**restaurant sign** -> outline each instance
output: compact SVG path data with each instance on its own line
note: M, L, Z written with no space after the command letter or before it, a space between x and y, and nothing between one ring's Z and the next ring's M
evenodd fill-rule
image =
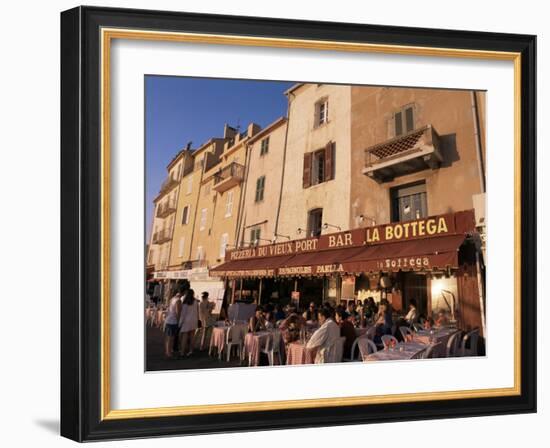
M333 249L337 249L417 239L461 233L465 233L474 229L475 223L473 210L435 216L409 221L392 223L331 234L323 235L317 238L308 238L274 244L227 251L226 256L226 261L241 260L288 255ZM312 272L309 273L303 272L303 274L316 274Z

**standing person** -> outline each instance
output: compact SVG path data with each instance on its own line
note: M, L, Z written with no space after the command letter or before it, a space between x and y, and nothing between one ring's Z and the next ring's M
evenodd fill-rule
M165 355L166 359L173 359L173 352L172 352L174 341L178 333L178 323L180 319L181 310L182 306L180 298L181 298L181 294L178 291L171 299L169 305L165 322Z
M209 301L209 293L205 291L201 295L201 301L199 305L199 318L201 325L202 330L200 350L204 350L205 341L208 328L212 326L212 312L214 308L215 304Z
M195 298L193 289L189 289L183 302L179 321L180 325L180 354L190 356L193 351L193 338L195 331L198 327L199 313L199 307L198 302Z
M315 364L321 364L333 361L331 358L331 352L338 341L340 337L340 328L334 321L332 317L332 309L323 306L318 312L318 319L320 326L313 334L306 346L307 349L316 349Z

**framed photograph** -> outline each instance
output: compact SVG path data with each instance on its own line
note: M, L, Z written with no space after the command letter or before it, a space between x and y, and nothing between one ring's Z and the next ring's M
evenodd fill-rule
M62 324L61 435L81 441L536 412L536 283L535 36L88 7L80 7L61 13Z

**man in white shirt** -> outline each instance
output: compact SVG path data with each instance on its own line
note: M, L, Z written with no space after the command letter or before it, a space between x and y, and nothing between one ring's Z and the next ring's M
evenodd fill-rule
M318 318L320 326L314 333L306 346L307 349L317 349L315 361L316 364L320 364L329 362L333 362L332 355L334 353L336 344L340 338L340 327L333 321L331 310L322 307L318 312Z
M409 310L406 316L405 317L405 321L410 325L411 325L417 321L418 317L417 307L416 309L417 304L416 300L414 298L410 300L409 305Z

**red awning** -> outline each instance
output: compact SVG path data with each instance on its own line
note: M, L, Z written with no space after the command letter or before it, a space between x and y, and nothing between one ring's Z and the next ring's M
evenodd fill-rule
M284 256L262 257L240 260L235 260L229 261L210 269L210 275L222 277L272 277L277 275L276 269L291 258L294 256L292 255L282 255Z
M339 272L344 273L382 272L458 268L458 251L465 239L465 235L461 234L405 241L302 253L294 255L287 255L268 257L259 257L241 260L228 261L210 270L211 275L223 277L258 277L326 275Z
M344 272L379 272L418 270L427 270L453 268L458 268L458 251L465 239L463 234L428 238L368 246L356 254L344 261L343 266Z

